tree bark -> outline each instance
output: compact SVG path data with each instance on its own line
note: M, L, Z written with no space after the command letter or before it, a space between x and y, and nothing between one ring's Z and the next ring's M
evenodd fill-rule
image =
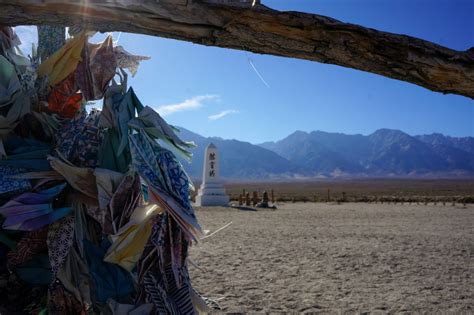
M193 42L199 44L251 51L257 53L304 59L347 67L373 73L419 85L431 90L443 93L452 93L474 98L474 48L464 51L457 51L423 40L408 36L389 33L341 22L334 19L318 15L296 12L280 12L261 5L252 6L209 3L217 1L177 0L110 0L106 1L90 0L86 1L74 0L63 1L53 0L0 0L0 24L11 25L83 25L88 29L102 31L119 31L145 34Z

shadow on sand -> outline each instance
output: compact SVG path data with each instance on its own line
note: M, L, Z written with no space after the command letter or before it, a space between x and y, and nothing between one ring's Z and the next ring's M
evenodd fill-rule
M243 211L258 211L256 210L258 209L249 207L243 206L230 206L233 208Z

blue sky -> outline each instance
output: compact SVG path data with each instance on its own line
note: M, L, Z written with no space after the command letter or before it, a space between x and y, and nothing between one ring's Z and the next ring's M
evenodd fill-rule
M172 40L141 35L121 33L119 44L132 53L151 56L151 60L143 62L136 76L129 81L144 104L154 107L164 116L169 123L184 127L205 136L217 136L237 139L254 143L280 139L297 130L309 131L316 130L335 132L369 134L380 128L400 129L412 135L438 132L454 136L474 136L474 101L460 96L436 93L414 85L355 70L312 62L212 47L208 47ZM272 0L262 0L264 4L275 9L303 11L329 16L343 21L391 32L405 34L428 40L453 49L464 50L474 46L474 1L466 0L302 0L295 1Z

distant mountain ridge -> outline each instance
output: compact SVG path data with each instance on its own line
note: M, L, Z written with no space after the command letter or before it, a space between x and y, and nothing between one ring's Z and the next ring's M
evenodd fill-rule
M217 146L221 154L221 175L226 178L248 180L266 180L270 179L281 180L325 178L360 177L474 177L474 138L470 137L457 138L438 134L411 136L399 130L381 129L367 136L358 134L352 135L319 131L307 132L297 131L282 140L255 145L237 140L227 140L215 137L206 138L183 128L178 136L187 141L194 141L198 147L192 150L194 155L192 163L182 162L191 177L200 178L202 174L203 154L205 148L211 141Z
M220 171L221 176L226 178L243 179L267 179L292 178L294 174L298 172L298 167L286 159L272 151L250 143L236 140L226 140L216 137L211 137L207 138L192 132L184 128L179 127L180 130L179 137L186 141L192 141L198 146L190 150L193 154L192 162L181 161L184 167L190 176L194 178L201 178L204 159L204 150L210 142L214 143L218 148L221 162Z

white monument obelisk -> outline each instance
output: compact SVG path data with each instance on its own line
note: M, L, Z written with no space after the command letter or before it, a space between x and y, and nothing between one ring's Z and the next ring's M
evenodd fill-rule
M198 195L196 197L196 206L228 206L229 201L229 197L226 193L221 180L219 178L219 156L217 148L214 144L210 143L205 150L203 173L203 180L201 186L198 191Z

